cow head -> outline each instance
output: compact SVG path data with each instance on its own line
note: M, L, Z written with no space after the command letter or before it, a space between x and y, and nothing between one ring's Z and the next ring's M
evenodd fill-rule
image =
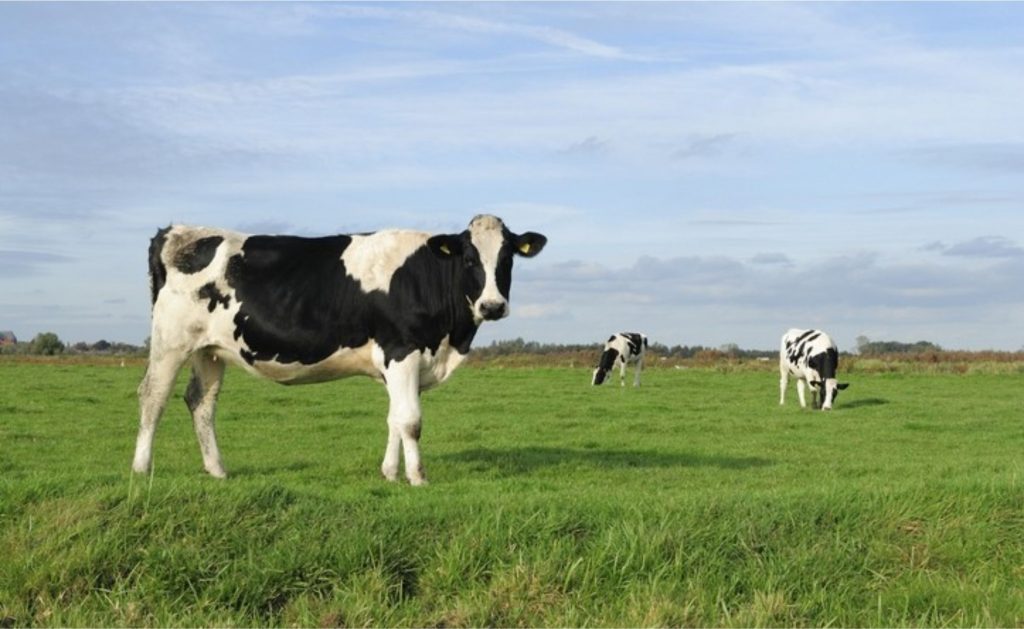
M808 361L808 366L813 375L808 380L809 384L815 391L819 408L823 410L831 410L840 390L844 390L848 387L848 383L840 383L835 376L838 368L838 353L834 348L830 348L824 352L812 356ZM812 377L816 373L817 378Z
M455 259L460 262L459 283L477 324L487 320L497 320L508 316L513 256L533 257L543 249L547 241L546 237L538 233L528 232L518 235L511 232L498 217L487 215L479 215L470 222L468 229L459 234L443 234L429 238L428 245L435 255L445 259Z
M821 382L817 383L819 385L816 389L816 394L819 404L820 410L831 410L840 390L844 390L850 385L847 383L842 383L834 378L824 379L823 387Z
M617 350L610 348L604 351L601 357L599 365L593 372L592 381L592 385L596 386L602 384L606 379L609 372L614 366L615 362L619 355Z

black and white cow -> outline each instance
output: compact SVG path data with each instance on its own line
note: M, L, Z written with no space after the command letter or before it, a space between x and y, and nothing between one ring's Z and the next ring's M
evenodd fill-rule
M780 348L780 405L784 404L789 375L797 376L797 391L801 407L806 408L804 384L809 384L815 395L815 407L824 410L831 410L839 391L847 388L849 384L838 382L836 378L839 361L839 355L835 344L826 333L816 330L789 329L782 337Z
M611 336L605 344L598 367L593 371L592 385L600 385L605 381L610 371L618 364L620 368L620 386L624 386L626 367L628 362L635 362L634 386L640 386L640 380L645 353L648 345L648 340L645 334L629 332L622 332Z
M149 366L139 388L140 424L133 464L134 471L145 474L151 467L154 433L180 368L191 358L192 376L185 395L207 472L216 477L225 477L214 429L214 411L226 363L236 364L253 374L285 384L313 383L362 373L385 384L390 400L388 419L389 434L381 471L388 480L397 480L401 448L404 454L406 476L413 486L426 483L418 446L421 429L420 392L447 379L466 356L480 323L508 316L513 256L533 257L545 247L546 237L536 233L513 234L497 216L476 216L463 233L438 235L402 230L312 238L244 234L202 227L172 226L157 232L149 249L153 308Z

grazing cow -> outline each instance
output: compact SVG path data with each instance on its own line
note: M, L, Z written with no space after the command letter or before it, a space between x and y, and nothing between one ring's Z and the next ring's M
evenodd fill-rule
M173 226L160 230L152 240L149 253L153 309L149 366L139 388L140 426L132 469L142 474L151 469L153 436L180 368L191 358L192 376L185 394L207 472L216 477L225 477L214 431L214 410L226 363L234 363L251 373L286 385L319 382L359 374L371 376L386 386L390 401L387 419L389 434L381 471L388 480L397 480L401 447L407 479L415 486L426 483L418 446L421 429L420 392L444 381L464 359L481 322L507 317L514 254L532 258L544 248L547 238L537 233L514 234L496 216L476 216L462 233L437 235L403 230L312 238L242 234L203 227Z
M797 391L801 407L806 408L804 383L808 383L815 394L815 407L824 410L831 410L839 391L847 388L849 384L838 382L836 378L839 361L839 355L835 344L826 333L816 330L791 329L782 336L780 350L780 405L784 404L789 375L797 376Z
M643 362L648 343L647 336L639 333L622 332L611 336L605 344L599 365L593 372L592 385L600 385L605 381L609 373L618 362L620 369L620 386L624 386L627 362L635 362L634 386L640 386L640 378L643 366Z

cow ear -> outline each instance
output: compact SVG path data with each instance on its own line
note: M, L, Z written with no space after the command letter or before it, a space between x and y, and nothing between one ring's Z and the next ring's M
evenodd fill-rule
M547 238L539 233L531 232L527 232L515 237L514 247L517 254L526 257L532 257L540 253L546 244Z
M849 384L850 383L838 383L836 387L840 390L844 390L848 388Z
M444 234L431 236L427 241L427 245L432 252L439 257L444 258L463 255L463 245L460 235Z

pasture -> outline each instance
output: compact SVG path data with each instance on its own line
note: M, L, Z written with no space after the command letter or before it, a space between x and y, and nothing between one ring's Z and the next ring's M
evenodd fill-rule
M888 370L842 373L851 384L830 414L799 409L793 389L780 409L775 365L754 368L646 369L642 389L589 386L590 368L465 366L446 384L424 395L423 457L430 487L385 483L378 472L386 437L384 388L364 378L291 388L260 381L229 368L216 422L229 480L206 477L179 385L156 436L152 477L129 474L138 418L135 391L144 368L139 364L36 363L0 360L0 626L1018 626L1024 623L1024 388L1020 368L962 374Z

